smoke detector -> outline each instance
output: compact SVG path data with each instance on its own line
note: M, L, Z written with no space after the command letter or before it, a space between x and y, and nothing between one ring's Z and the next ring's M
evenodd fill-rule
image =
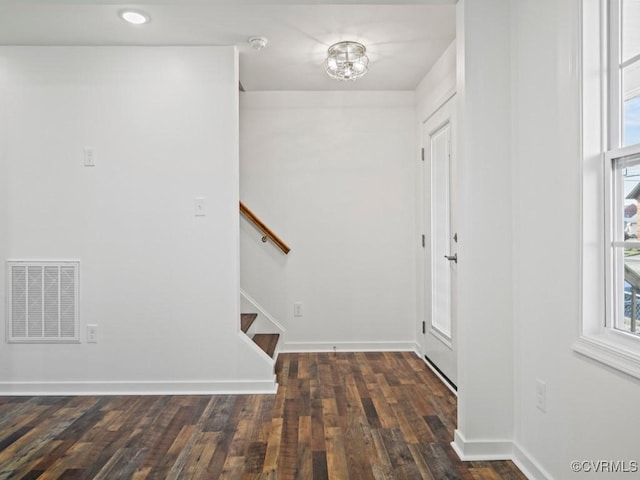
M252 37L250 38L249 39L249 43L251 47L255 50L259 51L263 49L267 44L268 43L268 39L264 37Z

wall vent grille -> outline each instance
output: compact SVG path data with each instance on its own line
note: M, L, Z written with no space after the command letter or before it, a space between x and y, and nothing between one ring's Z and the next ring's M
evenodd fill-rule
M78 278L79 262L59 261L36 262L32 261L8 261L8 297L9 301L8 324L8 339L10 343L79 342L78 287Z

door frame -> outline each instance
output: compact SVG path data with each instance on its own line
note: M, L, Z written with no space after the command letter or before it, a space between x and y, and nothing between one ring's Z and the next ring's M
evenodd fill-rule
M432 240L430 236L432 217L431 211L432 201L431 185L426 182L431 179L431 166L428 161L430 156L425 152L420 170L421 186L418 197L420 218L419 225L423 236L422 247L422 255L419 255L420 282L418 300L418 344L420 353L429 365L455 393L457 378L457 312L456 289L456 267L452 264L451 273L451 339L445 336L431 325L433 308L432 295L432 263L435 259L432 250ZM431 136L442 130L446 125L450 125L450 137L449 141L450 165L449 179L450 191L451 238L455 233L455 225L457 204L456 189L456 159L457 155L456 128L456 95L453 91L437 108L437 109L422 122L420 130L420 144L425 151L431 147L430 142ZM427 354L428 344L434 345L434 341L441 345L441 351L431 359ZM440 368L442 361L441 355L449 355L445 368ZM449 256L457 252L449 251Z

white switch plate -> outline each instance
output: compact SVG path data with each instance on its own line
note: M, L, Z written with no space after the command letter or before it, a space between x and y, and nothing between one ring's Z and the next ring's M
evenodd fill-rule
M541 411L546 413L547 406L546 383L539 379L536 379L536 407Z
M196 197L194 200L194 215L197 216L206 216L206 205L205 198L203 197Z
M87 326L87 343L97 343L98 341L98 325L92 324L88 325Z
M295 303L294 304L294 317L302 317L302 311L303 305L301 302L297 302Z
M84 166L87 167L92 167L96 165L96 152L94 147L85 147L84 150Z

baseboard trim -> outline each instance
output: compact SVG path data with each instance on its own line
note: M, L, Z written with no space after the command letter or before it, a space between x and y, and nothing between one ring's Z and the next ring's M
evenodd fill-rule
M415 343L411 342L290 342L283 345L280 353L324 352L384 352L415 351Z
M466 440L464 436L459 430L455 430L454 435L454 440L451 444L452 447L462 461L485 461L508 460L512 461L529 480L553 480L553 477L546 472L533 457L515 442L507 440L496 441L490 440L470 441Z
M512 460L516 465L525 475L528 479L535 480L553 480L553 477L541 467L537 461L525 450L516 443L513 444L514 453Z
M466 440L461 432L456 429L454 433L454 441L450 444L462 461L479 461L502 460L511 460L513 455L513 442L509 440L480 440L470 441Z
M273 380L221 381L174 381L164 382L142 381L102 382L0 382L0 396L81 396L140 395L210 395L233 394L276 394L278 385L274 374Z

